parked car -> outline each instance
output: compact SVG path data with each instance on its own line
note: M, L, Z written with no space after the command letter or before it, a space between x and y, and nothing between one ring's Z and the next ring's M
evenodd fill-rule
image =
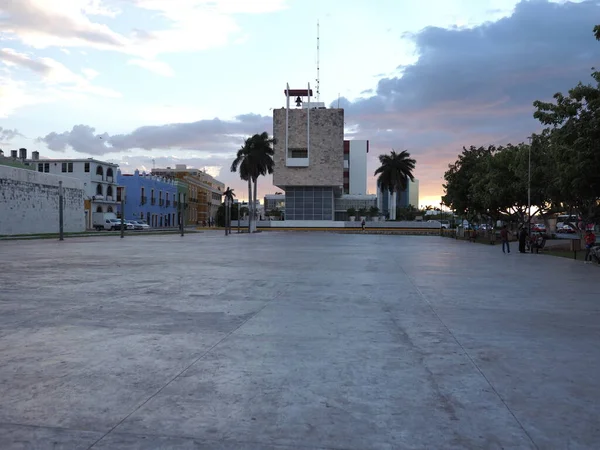
M559 233L569 234L573 234L577 232L576 231L574 227L568 224L562 224L562 226L557 226L556 232Z
M532 231L541 232L546 232L546 226L543 224L533 224L531 228Z
M138 221L131 220L126 220L125 222L128 230L142 230L141 224L140 226L137 222Z
M441 223L441 227L445 229L449 229L450 227L450 222L447 220L441 220L440 223Z
M139 220L134 222L138 223L136 224L142 228L139 229L144 230L148 230L151 228L145 221Z

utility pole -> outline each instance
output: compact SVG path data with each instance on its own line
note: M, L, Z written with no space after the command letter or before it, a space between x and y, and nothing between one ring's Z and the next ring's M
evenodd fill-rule
M225 230L225 236L228 236L228 215L229 203L229 199L227 198L225 198L224 206L224 210Z
M181 206L183 212L181 215L181 229L180 229L182 238L184 235L184 226L185 220L186 200L186 194L184 193L180 195L184 196L183 197L183 203L180 202L180 206Z
M125 187L121 187L121 232L120 237L124 239L125 225L124 217L125 215L124 209L125 203Z
M532 136L528 137L529 142L528 151L528 235L531 239L531 156Z
M238 221L238 235L241 231L240 230L240 222L241 206L241 201L238 201L237 205Z
M63 206L64 202L63 183L62 181L59 181L59 240L62 241L64 240L64 210Z

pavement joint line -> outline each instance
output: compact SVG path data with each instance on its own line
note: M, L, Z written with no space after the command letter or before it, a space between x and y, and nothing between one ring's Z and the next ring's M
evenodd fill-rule
M57 430L71 432L94 433L99 434L103 432L101 431L91 430L87 429L75 428L64 427L52 425L34 424L21 423L13 422L0 422L0 426L15 426L42 429Z
M448 332L467 357L471 363L483 378L507 410L511 415L533 445L535 449L539 450L538 446L524 426L502 397L482 370L462 344L442 319L431 303L423 293L414 280L406 271L402 265L400 267L402 271L415 289L423 302L428 306L437 319Z
M145 405L159 394L167 387L197 363L211 352L219 345L226 340L252 319L262 312L271 302L279 297L282 293L281 291L277 291L273 297L267 300L263 306L245 320L239 325L218 341L187 366L168 381L165 385L160 388L153 394L134 409L98 439L89 446L87 450L91 449L117 428L125 421Z
M270 442L263 442L248 440L225 439L201 438L196 436L163 434L147 433L117 432L115 434L122 436L145 437L167 438L172 439L197 440L208 442L215 442L233 444L251 444L265 446L273 446L277 448L288 449L298 449L321 450L352 450L351 448L343 447L326 447L309 445L287 444L281 444Z

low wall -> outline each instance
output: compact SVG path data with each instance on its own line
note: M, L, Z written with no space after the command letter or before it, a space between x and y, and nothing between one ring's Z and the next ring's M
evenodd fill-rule
M348 221L316 221L287 220L283 221L258 221L257 228L272 228L276 229L283 228L351 228L361 228L361 221L356 221L352 222ZM440 230L440 226L433 223L406 221L395 221L377 222L369 221L365 224L367 229L425 229ZM237 222L233 222L231 227L237 226ZM247 220L241 222L247 226Z
M64 203L64 213L63 228L65 232L80 232L85 231L84 192L84 183L78 179L5 166L0 166L0 235L33 234L59 233L59 181L63 181Z

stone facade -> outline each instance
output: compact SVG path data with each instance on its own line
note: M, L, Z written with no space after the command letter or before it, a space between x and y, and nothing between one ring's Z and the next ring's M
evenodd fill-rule
M63 228L65 232L80 232L85 231L84 190L83 182L77 179L0 165L0 235L31 234L59 233L59 181L63 181L64 207L64 223Z
M287 186L330 186L341 189L343 185L343 175L344 109L310 109L310 134L309 167L287 167L285 151L286 139L286 108L273 110L273 136L278 140L274 148L274 156L275 168L273 176L273 184L283 189ZM307 109L289 109L289 148L307 148Z

